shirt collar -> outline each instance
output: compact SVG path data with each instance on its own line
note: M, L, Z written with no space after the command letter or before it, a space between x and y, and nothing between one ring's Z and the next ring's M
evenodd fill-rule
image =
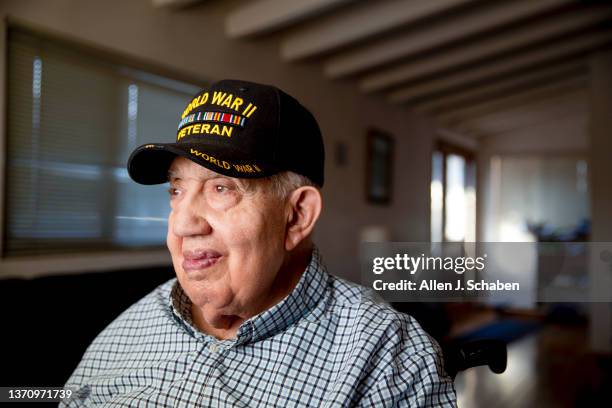
M314 246L310 262L294 289L281 301L268 309L242 323L237 332L236 341L240 343L258 341L270 337L279 332L283 331L303 318L310 320L317 320L323 312L324 306L323 298L326 292L329 276L322 261L318 248ZM174 285L170 294L170 301L173 314L195 335L210 337L199 332L194 326L191 316L191 302L177 280Z

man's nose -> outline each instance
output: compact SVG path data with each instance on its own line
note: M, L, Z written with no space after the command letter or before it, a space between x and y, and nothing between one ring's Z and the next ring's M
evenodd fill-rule
M180 204L175 207L173 211L174 222L172 227L175 235L183 237L211 234L212 229L207 219L206 205L196 197L185 197Z

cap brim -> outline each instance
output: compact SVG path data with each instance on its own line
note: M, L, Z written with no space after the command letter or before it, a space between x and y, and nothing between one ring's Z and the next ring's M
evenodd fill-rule
M241 152L218 146L205 146L201 144L177 143L157 144L148 144L140 146L133 151L127 163L128 173L131 178L138 183L148 185L161 184L168 181L168 171L174 159L178 156L184 157L208 169L220 174L237 178L258 178L265 177L275 174L278 170L259 161L245 157Z

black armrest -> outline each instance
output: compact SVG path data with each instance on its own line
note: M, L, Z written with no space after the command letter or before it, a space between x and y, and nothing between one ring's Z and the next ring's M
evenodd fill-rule
M450 376L454 378L458 372L469 368L483 365L487 365L494 373L500 374L505 371L507 363L507 347L505 342L497 339L481 339L459 343L449 343L442 346L445 360L445 369Z

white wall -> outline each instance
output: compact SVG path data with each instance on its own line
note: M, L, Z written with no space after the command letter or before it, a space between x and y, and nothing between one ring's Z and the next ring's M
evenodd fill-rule
M586 218L590 218L589 199L586 187L586 180L579 180L578 169L578 163L584 161L584 157L571 155L548 157L534 156L504 156L501 160L501 171L497 182L503 187L499 193L497 211L497 222L515 223L518 228L525 222L544 223L549 227L557 229L568 230L574 228ZM494 240L505 241L503 236L498 235Z
M95 46L135 56L165 67L207 80L238 78L277 85L294 96L310 109L318 119L323 132L327 151L326 182L324 189L325 209L315 236L332 273L357 280L359 276L357 257L359 232L364 225L383 224L389 227L395 240L429 240L429 189L431 150L435 129L430 122L370 96L366 98L358 93L355 86L348 82L331 82L323 78L319 68L312 64L295 65L280 63L278 38L272 36L244 42L226 40L223 33L224 16L238 3L234 1L202 2L202 6L174 11L153 8L150 0L22 0L2 3L0 9L1 17ZM365 133L368 126L376 126L396 136L394 197L391 207L376 207L365 203L364 179L365 173ZM14 274L29 275L44 273L48 270L66 271L120 266L124 261L110 256L94 263L88 257L66 260L40 260L34 267L25 260L0 263L0 275ZM348 145L348 165L339 168L333 161L334 147L340 140ZM5 70L5 40L0 48L1 70ZM5 99L0 104L2 132L5 128ZM166 262L165 258L159 254L154 263ZM0 81L0 91L5 95L5 83Z
M581 114L535 124L519 128L511 132L482 138L479 142L479 147L477 161L477 186L477 229L477 241L495 241L496 239L492 234L490 220L497 204L491 201L494 195L491 189L491 158L496 156L533 157L551 156L562 157L566 156L577 157L586 157L588 162L589 139L588 134L588 115Z

